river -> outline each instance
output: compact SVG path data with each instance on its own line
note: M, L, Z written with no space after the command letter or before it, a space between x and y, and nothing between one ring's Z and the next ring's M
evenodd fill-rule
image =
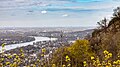
M49 41L51 39L47 37L34 37L35 39L35 41L28 42L24 43L15 44L5 45L5 50L8 50L15 49L15 48L24 46L33 45L33 42L44 41ZM57 38L51 38L52 42L54 40L57 40ZM0 45L0 50L1 52L2 48Z

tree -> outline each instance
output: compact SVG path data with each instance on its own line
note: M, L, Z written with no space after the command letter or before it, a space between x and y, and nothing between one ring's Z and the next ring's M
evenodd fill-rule
M107 20L107 18L105 18L99 22L96 23L99 25L100 29L105 29L105 31L108 25Z
M117 7L117 8L112 11L114 11L113 16L116 17L120 18L120 7Z
M72 57L73 59L74 57L75 64L76 66L74 67L83 67L83 61L87 61L85 60L89 61L89 59L88 58L93 55L94 55L91 50L90 48L89 41L87 40L76 40L74 44L69 47L68 50L69 52Z
M61 66L61 61L62 61L62 65L68 65L68 63L73 67L83 67L83 61L86 60L84 61L89 61L89 58L92 56L94 56L94 54L91 50L90 48L89 41L87 40L76 40L75 43L74 42L71 46L67 47L64 47L60 48L55 52L51 61L52 61L52 64L56 64L57 66ZM69 57L70 61L68 61L70 62L66 61L66 57ZM62 51L62 55L61 53ZM61 59L62 56L62 60Z

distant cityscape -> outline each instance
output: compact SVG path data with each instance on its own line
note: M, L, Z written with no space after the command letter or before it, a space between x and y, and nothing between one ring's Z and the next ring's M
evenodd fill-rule
M22 28L0 28L0 42L1 44L5 42L5 43L10 44L20 43L34 41L35 39L31 37L28 36L37 36L53 38L58 38L58 40L61 40L61 35L62 36L62 40L63 39L67 41L73 41L77 39L77 38L81 38L81 39L85 37L86 35L91 33L92 32L92 28L88 27L55 27L54 29L54 27L36 28L38 27L34 28L24 28L20 27Z

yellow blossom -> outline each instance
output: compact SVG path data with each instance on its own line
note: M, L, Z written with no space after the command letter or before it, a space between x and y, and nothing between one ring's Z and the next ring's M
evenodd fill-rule
M62 65L62 67L65 67L65 65Z
M72 65L70 64L66 65L69 67Z
M46 52L46 49L44 48L43 47L42 52Z
M44 55L45 54L41 54L42 58Z
M112 53L109 53L108 56L111 57L112 57Z
M11 62L6 62L6 65L9 65L10 63Z
M68 55L66 57L66 61L70 61L70 59Z
M5 45L5 43L3 43L2 46L3 48Z
M54 64L52 64L52 67L56 67L56 65Z
M84 66L84 67L87 66L87 62L85 61L83 62Z
M110 53L106 50L102 53L106 54Z
M92 55L91 57L91 60L95 59Z

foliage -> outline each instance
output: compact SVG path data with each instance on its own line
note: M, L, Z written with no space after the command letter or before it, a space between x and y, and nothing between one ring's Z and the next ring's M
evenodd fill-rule
M62 64L63 65L64 64L66 66L71 64L71 66L77 66L82 67L83 65L82 61L83 62L85 60L89 61L88 57L89 59L91 55L92 57L94 55L91 50L90 48L89 41L87 40L76 40L75 43L68 47L63 48L65 49L60 49L57 51L56 52L54 55L53 60L52 59L53 63L58 64L62 63L60 62L63 61ZM62 57L62 61L61 58L60 57ZM68 62L69 60L69 64Z
M120 18L120 7L118 7L115 9L114 10L113 16L118 17Z
M101 62L100 59L98 56L96 58L92 56L91 57L91 61L93 62L90 63L85 62L87 63L83 62L84 63L85 63L84 67L118 67L120 66L120 58L116 60L112 61L111 59L112 55L112 53L111 53L106 50L103 51L104 57L102 58L104 58ZM89 65L90 66L88 66L88 65Z
M107 18L105 18L99 22L96 23L99 25L100 29L105 29L105 31L108 25L107 20L108 22Z

